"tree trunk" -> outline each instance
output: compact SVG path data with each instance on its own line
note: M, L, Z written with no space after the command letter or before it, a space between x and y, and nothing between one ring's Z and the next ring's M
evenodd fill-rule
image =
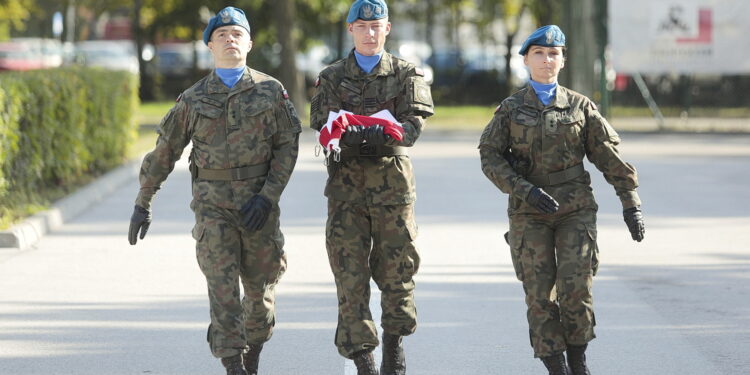
M281 69L279 75L279 79L284 85L294 105L298 112L304 110L304 106L306 102L304 91L304 81L297 68L295 56L298 49L298 42L295 33L296 8L293 0L277 0L274 4L273 8L278 38L278 42L281 46Z

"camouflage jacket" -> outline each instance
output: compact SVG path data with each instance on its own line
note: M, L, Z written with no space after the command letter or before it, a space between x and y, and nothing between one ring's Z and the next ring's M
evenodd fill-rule
M346 110L358 115L370 115L385 109L389 110L404 127L404 138L401 142L389 139L387 145L411 147L420 135L426 118L433 114L433 105L429 86L424 81L422 71L413 65L388 53L384 53L379 64L368 74L358 67L353 51L346 58L335 62L320 73L311 106L311 128L318 130L326 123L329 111ZM346 158L338 162L330 161L328 169L329 176L325 191L326 196L333 199L379 205L407 204L416 201L416 192L412 166L408 155Z
M534 185L527 180L528 176L548 175L581 164L585 155L603 174L607 182L613 185L624 208L639 206L640 201L636 191L638 184L635 168L622 160L616 147L620 142L620 137L601 115L594 104L587 97L559 85L553 102L546 106L540 102L532 88L527 86L502 102L481 136L479 147L483 172L503 193L510 194L509 213L539 213L524 200ZM597 208L590 185L591 181L587 171L573 180L550 186L540 186L560 203L561 212L572 211L582 208ZM514 170L502 154L509 151L518 162Z
M192 190L194 199L224 208L238 209L255 194L260 194L274 202L278 201L289 179L296 162L298 151L298 141L301 123L281 84L268 75L246 68L245 73L233 88L228 88L213 71L179 96L175 105L162 120L158 128L159 136L154 150L145 156L140 172L140 191L136 200L137 205L148 208L154 195L171 171L188 143L192 141L191 166L209 169L229 169L267 163L269 169L266 175L231 181L204 180L193 176Z

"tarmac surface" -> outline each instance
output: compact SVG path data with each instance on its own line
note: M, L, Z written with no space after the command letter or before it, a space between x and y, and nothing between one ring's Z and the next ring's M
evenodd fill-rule
M750 372L750 216L746 205L750 174L750 135L624 133L620 152L638 168L646 227L645 242L633 242L622 219L621 208L613 190L591 164L587 164L599 204L599 241L601 266L593 284L598 337L586 352L594 374L742 374ZM28 250L0 249L0 375L65 374L223 374L219 361L212 358L204 337L209 320L205 281L195 261L188 167L183 158L155 199L153 222L146 238L133 247L127 243L127 228L138 186L134 168L126 182L76 217L66 221ZM533 357L528 338L523 291L514 274L507 247L501 236L507 230L506 197L482 175L476 148L478 133L429 133L429 128L411 152L418 184L417 216L422 263L417 278L418 331L405 340L408 374L545 374L542 363ZM261 375L330 375L355 373L352 364L338 355L332 341L336 324L336 295L324 244L326 201L322 194L325 177L322 159L314 157L312 134L304 132L298 165L282 200L282 221L289 267L277 289L277 324L274 336L266 345L261 356ZM379 316L379 296L373 283L372 315ZM78 202L94 199L88 192Z

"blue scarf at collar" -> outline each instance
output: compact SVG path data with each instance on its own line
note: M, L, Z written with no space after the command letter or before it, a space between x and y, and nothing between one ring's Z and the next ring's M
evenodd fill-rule
M355 49L354 53L358 66L365 72L369 74L379 62L383 55L384 51L382 51L378 54L371 56L366 56L359 54Z
M232 88L240 79L245 71L245 67L240 67L236 68L215 68L216 73L222 81L228 88Z
M557 82L549 84L544 84L529 80L530 84L533 88L536 94L539 99L545 106L549 104L552 100L556 94Z

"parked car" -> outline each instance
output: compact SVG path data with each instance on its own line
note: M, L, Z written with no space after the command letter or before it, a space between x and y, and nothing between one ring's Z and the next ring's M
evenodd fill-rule
M0 70L9 70L24 71L28 70L41 69L44 67L41 55L34 52L34 50L24 43L14 42L6 42L4 43L0 43Z
M55 68L61 66L63 63L63 48L62 44L59 40L46 38L24 37L10 39L11 41L27 45L32 50L34 54L40 57L44 68Z
M75 50L75 59L76 63L86 66L97 67L113 70L122 70L130 72L134 74L139 74L139 68L135 44L131 41L97 40L95 41L84 41L76 43Z

